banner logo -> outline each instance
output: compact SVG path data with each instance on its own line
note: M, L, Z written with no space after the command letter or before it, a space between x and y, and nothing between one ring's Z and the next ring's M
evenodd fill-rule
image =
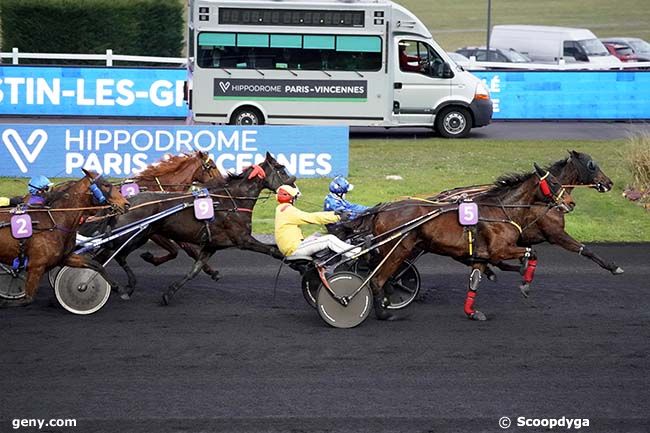
M367 100L368 88L368 82L364 80L307 80L267 79L263 80L253 79L225 79L214 78L213 99L233 99L244 98L298 100L350 102L362 102Z
M20 134L14 129L8 129L2 132L2 140L7 149L12 156L18 167L22 173L28 173L28 168L15 147L17 147L25 158L26 161L31 164L35 162L38 156L47 142L48 136L46 132L42 129L36 129L30 134L25 142ZM31 151L28 146L33 149Z
M226 93L230 87L230 82L219 82L219 85L224 93Z

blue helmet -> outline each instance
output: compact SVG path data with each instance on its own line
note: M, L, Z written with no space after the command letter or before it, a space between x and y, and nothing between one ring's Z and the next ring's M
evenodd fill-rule
M50 180L46 177L42 175L38 175L31 178L28 184L28 190L30 194L38 194L47 191L52 184Z
M352 190L354 186L351 184L349 182L345 177L341 176L336 176L331 182L329 186L329 191L335 194L340 195L347 193Z

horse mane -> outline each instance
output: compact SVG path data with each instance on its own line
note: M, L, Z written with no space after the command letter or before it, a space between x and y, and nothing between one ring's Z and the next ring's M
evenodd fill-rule
M494 182L494 187L488 190L483 195L482 193L481 198L487 198L499 196L519 186L524 182L530 179L536 173L532 172L526 172L524 173L511 173L505 174L497 178Z
M569 162L570 158L566 158L559 160L551 164L544 168L548 171L554 176L559 176L562 171L566 166Z
M51 190L44 194L43 197L45 200L45 205L48 206L61 199L66 198L66 195L71 187L80 180L69 180L57 184L52 187Z
M194 158L198 152L196 152L189 154L182 154L173 156L166 160L163 160L151 165L136 176L136 179L150 181L155 181L156 178L164 176L171 173L184 170L186 166L194 162Z

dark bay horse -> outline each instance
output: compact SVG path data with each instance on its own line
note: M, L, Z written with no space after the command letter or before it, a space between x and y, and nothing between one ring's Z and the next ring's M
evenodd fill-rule
M565 213L554 211L546 214L524 230L518 241L518 245L528 247L544 242L555 244L569 251L581 254L615 275L622 274L623 270L613 262L608 262L594 253L587 247L564 231L565 223ZM570 194L575 186L585 186L593 188L602 193L610 191L613 185L612 181L602 170L589 154L569 150L569 156L552 164L546 169L558 179ZM472 186L474 187L455 188L430 198L430 200L454 202L465 193L476 199L497 186L491 185ZM524 278L520 287L522 293L527 297L537 264L537 258L533 255L529 262L530 269ZM500 262L495 264L500 270L520 272L520 266ZM486 273L490 279L496 279L490 268L485 268ZM564 230L556 230L560 226Z
M205 183L212 180L225 182L225 179L208 153L197 151L190 154L176 155L153 164L140 173L133 179L140 187L149 191L172 192L179 192L186 191L194 183ZM176 258L179 253L175 243L159 235L152 235L151 240L169 253L164 256L155 256L149 252L142 253L141 257L146 261L156 266L160 265ZM185 251L190 257L196 260L198 253L197 247L187 243L180 243L179 247ZM203 270L215 280L219 278L219 273L206 265Z
M433 203L412 199L382 205L378 212L362 215L363 224L368 224L374 236L381 236L430 213L437 212L437 216L412 229L401 238L379 248L380 257L389 256L370 281L374 296L374 306L377 317L382 320L391 320L395 316L385 308L387 300L383 292L384 283L416 249L447 256L471 265L470 286L465 305L465 312L471 320L485 320L485 315L474 308L474 301L480 280L480 273L485 271L488 264L496 264L505 260L518 259L525 263L530 258L531 248L517 245L522 232L546 214L560 209L564 212L571 210L575 203L554 176L536 167L536 172L504 176L496 180L495 187L475 198L480 217L475 228L463 226L458 222L458 203ZM563 226L555 229L563 232Z
M79 180L64 183L45 195L45 206L41 208L28 208L27 212L31 218L33 226L33 235L23 240L15 239L8 227L12 215L9 210L0 212L0 262L10 265L18 258L26 263L25 297L19 299L1 301L0 306L20 306L32 303L36 295L40 279L46 271L56 266L86 267L98 271L105 277L104 269L101 265L85 256L71 254L75 246L76 232L82 220L86 217L97 212L103 201L116 212L125 212L129 204L121 195L119 189L94 173L83 170L85 176Z
M201 246L199 256L192 269L182 280L171 285L163 297L163 301L166 305L178 289L195 276L217 250L234 247L271 255L277 258L283 257L277 248L257 241L252 235L252 215L254 207L262 190L267 189L274 191L283 184L294 184L296 179L288 174L284 166L278 163L268 152L264 161L258 165L251 166L238 175L228 175L224 184L220 181L213 180L204 184L215 203L215 218L210 221L200 221L195 218L192 206L153 224L131 241L115 258L128 275L129 282L125 290L120 289L120 294L123 299L128 299L136 284L135 276L125 260L131 252L141 246L155 233L178 242L186 242ZM131 198L132 212L118 218L114 225L119 227L165 210L182 203L192 203L194 199L193 194L173 193L143 193ZM106 258L120 245L118 240L102 251L100 261Z

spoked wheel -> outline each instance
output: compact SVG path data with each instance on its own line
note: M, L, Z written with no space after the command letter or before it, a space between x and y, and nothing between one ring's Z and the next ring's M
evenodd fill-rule
M74 268L66 266L60 269L55 281L55 293L59 302L64 308L72 313L83 315L91 314L102 308L110 296L111 288L108 282L97 272L93 270L84 268Z
M420 273L412 262L405 260L400 266L395 274L388 279L385 284L384 289L390 300L390 305L386 308L395 310L404 308L409 305L415 300L419 293L421 285ZM363 275L369 272L367 263L357 262L355 265L354 272Z
M11 299L11 300L23 298L25 295L24 287L26 278L26 273L23 269L17 276L14 276L10 273L3 271L0 267L0 298Z
M317 302L318 292L321 282L316 268L312 267L302 275L302 279L301 283L303 295L308 304L313 308L317 308Z
M366 284L357 295L349 299L347 305L342 305L337 299L333 298L329 291L324 286L319 290L317 299L318 305L318 311L322 319L331 326L339 328L351 328L356 326L363 322L368 316L372 308L372 293ZM333 293L338 297L348 297L358 290L364 280L357 274L350 272L337 272L327 279Z
M301 283L303 295L308 304L313 308L317 308L318 291L322 283L316 268L310 265L310 268L303 274ZM341 271L346 270L350 270L350 266L346 263L336 268Z
M48 280L51 287L54 288L55 284L56 278L61 268L62 267L58 266L53 268L48 272Z

